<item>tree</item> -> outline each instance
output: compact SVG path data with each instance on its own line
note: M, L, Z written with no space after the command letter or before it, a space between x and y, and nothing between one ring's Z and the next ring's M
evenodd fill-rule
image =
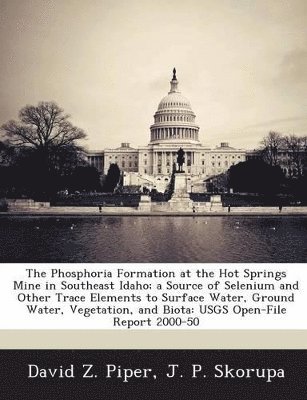
M68 121L69 117L55 102L41 102L36 106L27 105L21 110L19 114L20 123L12 120L2 126L2 128L10 142L17 146L29 146L41 151L57 148L57 149L68 146L75 145L76 141L86 137L84 131L74 126Z
M120 178L120 170L117 164L111 163L105 180L103 186L103 192L113 192L116 186L119 182Z
M10 146L7 142L8 141L0 141L0 165L5 166L10 165L15 162L15 161L18 156L18 148L17 150L14 146Z
M8 155L8 145L7 147L6 143L0 141L0 164L5 164L7 163Z
M302 176L304 168L304 164L306 157L306 152L305 137L299 137L295 135L289 135L284 138L286 146L289 156L289 162L288 160L289 166L288 170L290 176L296 176L300 178Z
M209 185L207 185L208 189L211 189L207 191L212 191L217 193L227 191L229 184L229 171L225 172L227 173L222 173L214 176L210 178Z
M263 156L264 161L266 161L269 165L274 166L278 165L278 152L282 147L284 143L284 139L283 138L280 134L276 132L270 131L268 135L261 141Z
M6 141L11 147L15 148L18 154L15 164L23 167L26 172L32 175L29 179L30 192L47 195L50 194L57 189L59 182L58 178L71 173L72 169L79 165L82 158L82 148L78 145L78 141L85 138L86 134L83 130L76 127L69 121L69 117L55 102L40 102L37 106L27 105L19 112L19 121L12 120L1 126Z
M307 177L307 136L303 136L302 139L302 144L304 152L303 161L303 175L306 179Z
M70 191L82 190L89 191L101 191L100 179L100 175L96 168L92 166L80 166L75 168L71 176L66 179L67 185Z
M279 192L280 187L284 180L284 176L281 168L277 166L273 167L261 160L249 160L245 162L242 162L230 167L229 174L229 186L237 192L245 192L254 193L271 194Z

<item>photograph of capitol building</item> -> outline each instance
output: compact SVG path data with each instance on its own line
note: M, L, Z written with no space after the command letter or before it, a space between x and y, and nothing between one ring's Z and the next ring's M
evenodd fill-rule
M217 147L212 149L202 144L199 139L199 132L200 128L196 123L196 116L193 111L190 101L180 93L176 69L174 68L172 78L170 82L170 90L166 96L162 98L154 115L154 122L150 127L150 141L147 146L135 148L130 147L129 143L122 143L120 147L113 149L108 148L101 151L91 151L87 152L88 163L106 175L111 164L117 164L120 170L124 172L124 186L136 185L151 189L155 188L160 192L164 192L170 179L173 169L173 165L177 163L177 152L181 147L185 153L184 171L189 175L189 191L193 187L194 191L201 192L205 190L205 180L225 172L233 165L246 160L248 154L246 150L233 148L227 142L223 142Z
M1 20L0 103L0 262L135 263L245 263L306 262L307 208L307 57L306 0L294 0L290 2L230 0L214 2L209 0L176 1L150 0L33 1L3 0L0 7Z

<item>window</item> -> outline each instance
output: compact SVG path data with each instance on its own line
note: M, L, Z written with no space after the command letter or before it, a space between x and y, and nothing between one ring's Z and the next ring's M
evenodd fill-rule
M203 159L202 161L202 165L206 164L205 163Z
M147 160L144 160L144 165L147 165Z
M125 161L122 161L122 166L124 169L125 165Z
M129 166L131 169L132 165L132 164L133 163L129 162Z

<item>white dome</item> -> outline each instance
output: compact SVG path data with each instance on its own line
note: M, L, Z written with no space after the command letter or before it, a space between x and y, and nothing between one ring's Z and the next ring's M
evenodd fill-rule
M181 110L183 109L187 109L191 110L191 105L188 99L185 97L179 92L171 92L161 100L158 107L158 110L171 109L177 109Z
M167 96L163 97L158 106L158 109L154 116L154 124L150 126L151 134L151 143L163 143L170 142L178 144L182 142L194 144L199 144L198 135L199 128L195 123L195 115L192 110L189 100L178 91L178 82L176 76L176 71L174 68L173 73L173 78L170 83L171 85L170 91Z

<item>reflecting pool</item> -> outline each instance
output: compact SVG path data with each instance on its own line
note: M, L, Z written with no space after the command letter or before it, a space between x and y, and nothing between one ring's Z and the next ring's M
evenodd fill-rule
M226 216L157 216L151 217L141 216L53 217L0 216L0 262L191 262L195 263L200 262L307 262L307 217Z

